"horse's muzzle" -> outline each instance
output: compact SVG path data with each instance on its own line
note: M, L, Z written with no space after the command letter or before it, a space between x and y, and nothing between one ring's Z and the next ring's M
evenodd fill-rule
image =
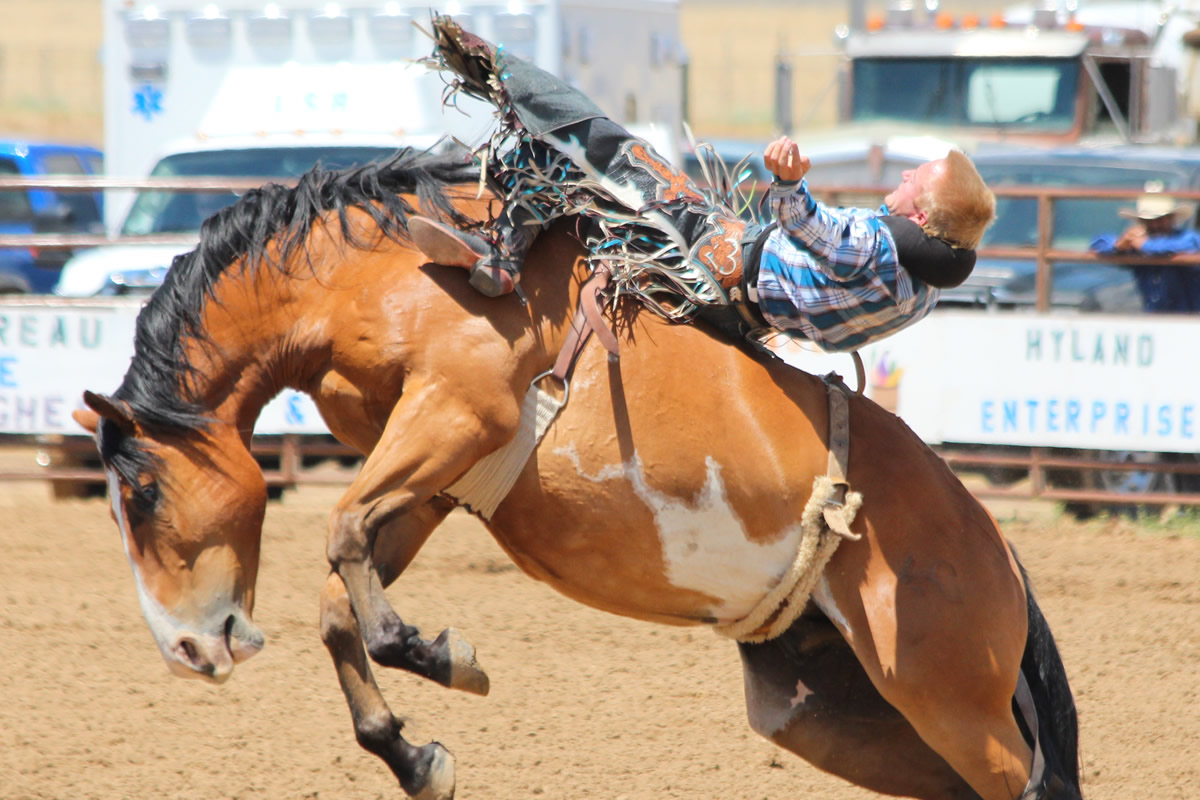
M221 683L230 678L234 665L250 658L262 649L265 640L261 630L239 612L229 616L219 631L210 633L202 633L194 631L179 631L168 647L163 649L163 654L173 674L182 677L193 677Z

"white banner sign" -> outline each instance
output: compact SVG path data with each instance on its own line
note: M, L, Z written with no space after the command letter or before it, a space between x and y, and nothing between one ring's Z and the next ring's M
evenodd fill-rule
M71 417L71 410L83 407L82 394L85 389L107 394L116 391L132 357L135 320L140 304L128 301L73 303L52 300L40 305L24 299L0 303L0 434L84 434ZM271 434L328 432L310 398L288 389L265 408L256 427L256 433Z
M925 441L1160 452L1197 452L1200 448L1200 378L1195 347L1200 341L1200 320L1186 317L935 312L930 318L861 352L867 369L867 394L902 417ZM853 382L850 357L807 355L791 360L816 373L835 370Z
M1200 321L1185 318L1021 315L1014 317L955 315L942 318L945 369L943 438L951 441L1038 445L1120 450L1196 452L1200 441L1200 377L1195 368Z
M899 414L925 441L1143 451L1195 452L1200 449L1200 385L1195 347L1200 340L1200 320L1181 317L936 312L928 319L862 352L867 371L867 394L883 406ZM139 303L128 301L35 304L27 299L0 303L0 434L82 433L69 414L80 405L83 389L109 393L117 388L132 356L134 324ZM260 434L328 432L309 397L287 390L266 407L255 429ZM854 369L849 356L802 352L789 354L789 360L814 373L837 371L853 384Z

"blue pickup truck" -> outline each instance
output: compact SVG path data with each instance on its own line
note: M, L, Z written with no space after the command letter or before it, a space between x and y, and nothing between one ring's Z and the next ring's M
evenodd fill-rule
M53 233L103 233L102 192L70 192L39 189L0 189L0 234ZM53 175L75 176L98 175L102 173L102 152L87 146L0 139L0 175L30 177ZM0 247L0 294L25 293L50 293L57 282L63 265L71 254L70 250Z

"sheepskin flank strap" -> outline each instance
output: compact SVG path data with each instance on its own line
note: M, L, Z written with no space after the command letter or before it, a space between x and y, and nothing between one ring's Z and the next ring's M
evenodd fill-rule
M718 634L740 641L758 643L775 638L787 630L803 610L823 570L843 538L860 539L861 535L851 532L849 527L862 503L861 493L848 491L846 476L849 448L849 418L845 384L832 372L825 380L830 404L829 473L815 478L811 496L801 515L801 539L792 565L777 584L761 599L747 616L734 622L713 626Z
M480 460L456 482L446 489L443 493L485 520L489 520L499 505L507 495L528 461L530 456L566 402L566 394L560 398L540 388L536 379L528 390L522 405L518 431L513 440Z
M581 288L578 307L553 368L534 379L522 403L518 431L513 440L479 461L443 493L485 520L489 520L508 493L546 432L568 400L570 378L575 362L593 333L614 358L618 356L618 344L615 336L605 323L599 304L599 294L608 283L608 272L601 270L592 274ZM543 381L560 383L562 387L561 397L540 388Z

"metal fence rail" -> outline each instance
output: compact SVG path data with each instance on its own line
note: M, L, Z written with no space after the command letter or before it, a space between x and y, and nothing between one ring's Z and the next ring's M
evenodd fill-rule
M974 489L979 496L1038 498L1065 502L1160 505L1200 505L1200 492L1122 494L1097 488L1093 476L1103 473L1148 472L1200 477L1200 463L1114 463L1089 455L1066 454L1046 448L1026 448L1021 452L982 452L950 445L936 449L952 469L970 471L1004 469L1028 476L1018 485L996 485ZM1052 248L1054 204L1063 199L1133 199L1143 193L1136 190L1001 186L993 189L997 197L1031 198L1037 200L1037 243L1031 247L990 247L979 250L980 258L1029 260L1037 264L1036 309L1049 310L1054 263L1062 261L1200 266L1200 254L1158 259L1131 257L1099 257L1089 252ZM70 495L72 485L98 484L104 481L90 437L43 437L0 436L0 447L37 447L38 457L26 468L0 470L0 480L47 480ZM138 178L67 176L34 177L0 176L0 190L45 189L60 191L145 190L189 192L248 191L268 183L294 185L295 179L206 177ZM304 484L344 482L344 477L304 468L306 463L323 458L351 459L358 454L330 437L287 435L254 438L252 451L266 466L263 473L270 487L290 487ZM116 245L190 244L198 240L196 234L163 234L133 237L87 234L39 233L35 234L0 234L0 248L70 249ZM883 197L891 186L813 186L815 194L831 203ZM1057 470L1084 476L1077 487L1063 487L1051 479ZM1170 191L1163 194L1183 200L1200 200L1200 191Z
M1050 448L1029 448L1027 453L1016 455L967 451L949 445L933 448L955 472L987 472L991 469L1008 469L1023 473L1028 480L1017 485L994 485L973 487L972 492L979 497L1018 498L1039 499L1100 507L1116 505L1164 506L1169 505L1200 506L1200 491L1122 493L1095 488L1095 477L1103 473L1149 473L1179 476L1200 476L1200 462L1176 463L1166 461L1154 463L1139 463L1102 460L1090 455L1063 455ZM1058 486L1052 477L1057 472L1074 478L1068 482L1081 484L1077 486ZM1194 484L1200 487L1200 478Z
M93 438L86 436L36 437L7 436L0 439L0 446L35 448L34 463L27 467L0 470L0 481L17 480L45 480L54 483L63 495L75 494L65 485L74 483L103 484L107 476L99 466L99 458ZM252 439L251 452L261 462L267 462L271 466L264 466L263 475L268 485L288 488L304 484L327 484L344 482L326 473L303 469L304 461L325 458L358 458L360 454L329 436L308 436L296 434L284 434L279 436L259 436Z
M1200 476L1200 463L1127 463L1103 460L1089 455L1067 455L1048 448L1031 448L1020 454L969 451L955 445L933 447L951 469L959 473L986 473L1000 468L1023 476L971 488L977 497L1033 499L1094 506L1099 509L1109 506L1200 506L1200 491L1142 492L1135 495L1099 489L1086 477L1104 473L1129 473L1150 472L1184 476ZM268 487L291 488L306 485L343 485L348 482L345 473L311 468L312 463L332 459L345 461L361 459L360 454L329 436L285 434L278 436L258 436L252 441L251 452L264 465L263 474ZM89 485L100 487L106 481L91 437L77 436L36 443L37 451L30 466L13 469L0 469L0 481L21 480L44 480L54 485L56 496L67 497L85 493ZM0 447L33 446L33 437L6 437L0 440ZM1075 477L1076 486L1059 486L1052 476L1057 473Z

